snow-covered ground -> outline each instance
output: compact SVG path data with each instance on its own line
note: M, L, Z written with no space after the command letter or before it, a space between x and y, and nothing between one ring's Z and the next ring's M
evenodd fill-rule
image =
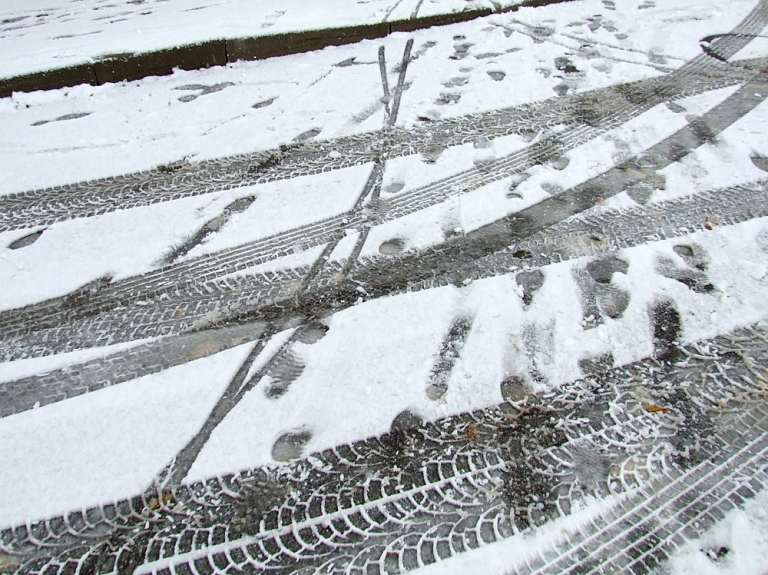
M765 75L767 3L756 0L580 0L302 54L109 85L17 94L0 100L0 353L0 503L0 528L18 526L164 489L180 489L253 469L290 476L294 459L323 470L322 454L394 431L407 418L439 428L469 413L591 384L624 367L651 364L647 389L664 385L668 347L706 341L768 320L768 80ZM108 4L84 0L52 10L49 3L8 2L1 8L0 76L57 66L113 52L160 48L208 39L381 21L482 6L478 3L382 0L306 7L306 3L146 1ZM664 568L673 573L765 573L768 569L768 509L764 491L724 516L703 524L697 538L669 553ZM505 572L597 523L643 490L603 497L584 496L570 514L512 536L503 535L444 561L396 564L428 573ZM664 472L695 473L676 459L677 451L726 435L731 419L718 419L689 445L656 438ZM242 534L227 534L227 539L153 558L149 551L132 567L143 573L217 546L233 551ZM10 541L0 538L0 563L31 570L33 552ZM648 413L678 409L673 396L648 398L634 390ZM766 384L765 364L752 357L745 378ZM251 335L231 338L226 330L252 323ZM164 363L159 348L188 359ZM728 413L734 393L717 405ZM191 523L180 502L173 513Z
M314 138L326 140L380 129L384 115L377 55L379 46L384 45L393 85L407 38L415 41L398 124L406 128L420 124L419 117L436 120L545 100L556 95L554 88L562 85L579 92L655 76L671 71L701 52L697 40L717 30L730 30L753 8L750 0L735 0L727 5L715 3L703 6L696 2L639 10L634 2L619 3L617 11L606 11L601 3L584 4L522 9L516 13L405 34L305 54L254 62L242 62L206 70L177 72L171 76L103 86L83 86L43 92L17 93L0 101L0 118L6 128L0 138L6 168L0 176L0 191L6 193L126 173L184 160L195 161L279 147L312 130L321 130ZM579 71L567 74L557 68L556 58L568 58ZM762 51L753 49L746 57L760 57L768 54L768 44ZM595 32L594 25L593 13L602 14ZM546 32L541 38L529 32L541 28ZM696 19L685 18L685 13L696 10ZM52 168L40 171L41 162Z
M275 35L291 32L355 26L482 9L499 10L521 3L516 0L496 2L480 0L336 0L332 2L308 3L297 0L284 0L280 2L240 0L213 1L195 0L73 0L56 3L45 0L8 0L0 6L0 78L4 78L96 61L100 58L129 53L141 53L216 40Z

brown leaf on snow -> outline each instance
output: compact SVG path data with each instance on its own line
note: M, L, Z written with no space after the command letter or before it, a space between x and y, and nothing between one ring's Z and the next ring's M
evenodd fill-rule
M170 493L162 493L158 499L158 497L154 497L149 500L147 504L147 509L153 512L158 510L162 507L165 507L172 503L174 499L173 495Z
M655 413L660 412L665 415L668 411L668 409L654 404L650 404L645 406L646 411L651 413Z

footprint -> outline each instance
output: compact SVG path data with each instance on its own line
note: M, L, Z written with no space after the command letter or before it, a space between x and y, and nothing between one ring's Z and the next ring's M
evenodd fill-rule
M431 144L426 147L421 153L421 158L424 163L431 164L435 163L446 149L444 145L438 144Z
M615 6L615 2L612 0L603 0L603 4L607 10L611 10L615 11L616 10Z
M655 192L666 188L666 180L665 176L657 173L652 173L646 179L632 185L626 189L627 194L636 202L643 205L647 203Z
M271 104L278 98L274 97L273 98L267 99L252 105L252 108L257 109L263 108L271 105Z
M493 80L498 82L501 81L506 77L506 73L502 71L487 71L487 73Z
M322 128L313 128L306 131L296 136L293 140L293 142L303 142L311 139L317 136L322 132Z
M382 243L379 247L379 253L386 255L396 255L400 254L404 250L406 243L405 239L401 238L393 238Z
M300 458L304 453L304 449L311 439L313 435L308 431L300 431L296 432L287 432L280 436L275 442L271 451L272 458L276 461L288 461Z
M566 73L578 73L579 71L570 59L566 57L557 57L554 61L555 67L560 71Z
M7 24L16 23L29 18L31 16L25 15L24 16L10 17L12 18L3 19L0 23L1 24Z
M687 111L686 108L679 104L673 101L670 101L666 103L666 107L671 111L675 113L682 113Z
M302 354L297 351L294 344L279 353L275 360L273 365L268 371L269 382L264 392L267 397L273 399L281 397L288 389L293 382L300 377L303 372L306 365Z
M394 194L400 192L405 186L404 182L396 181L389 184L382 189L382 193L387 194Z
M500 387L502 398L506 401L517 402L522 401L531 394L527 391L527 387L523 379L517 376L506 377L501 383Z
M390 432L401 432L420 427L425 421L418 415L409 410L405 410L399 414L394 418L390 428Z
M510 178L510 182L506 196L509 198L513 198L522 199L522 194L516 192L517 187L525 181L530 178L530 174L525 172L521 173L515 174Z
M435 104L443 106L444 105L454 104L459 102L461 98L461 94L441 93L440 97L436 100L435 99Z
M14 250L26 247L36 242L46 230L44 229L29 234L15 240L8 245L8 248Z
M194 84L175 87L174 90L195 91L200 92L197 94L189 94L178 98L179 101L186 103L194 100L201 96L221 91L227 87L236 85L230 81L209 86L198 84Z
M652 327L654 355L657 359L664 361L674 361L680 352L675 346L681 332L681 318L679 313L672 302L667 300L663 300L653 303L649 310L649 315Z
M274 12L268 15L264 18L264 22L261 24L261 28L264 29L272 27L276 22L279 19L286 13L286 10L275 10Z
M608 256L589 262L585 268L576 268L573 272L574 278L580 290L583 314L583 325L585 330L593 328L602 323L604 317L615 319L620 318L630 302L630 294L625 290L611 283L614 273L626 273L628 269L628 263L615 256Z
M267 384L264 391L266 397L273 399L279 398L287 391L291 384L301 376L306 366L305 348L324 338L328 331L328 326L318 321L313 321L302 327L297 328L294 341L280 351L274 359L271 366L267 372Z
M568 91L570 90L570 86L566 84L563 83L553 87L553 89L559 97L563 97L567 95Z
M602 24L601 22L602 18L601 16L596 16L594 17L590 17L586 18L588 28L593 32L594 32L600 28Z
M523 290L522 298L525 306L529 306L531 303L536 292L543 286L545 279L543 272L538 269L530 271L524 271L516 274L515 279L516 283Z
M335 67L347 67L355 65L360 65L363 63L356 62L356 57L352 57L332 65Z
M768 157L766 157L756 153L755 153L750 156L750 158L754 166L763 171L768 172Z
M562 195L564 191L564 189L561 185L549 182L542 182L540 185L542 189L550 195L554 197Z
M695 244L679 244L673 247L673 251L685 262L686 267L679 266L672 258L661 256L657 259L656 271L665 277L678 281L697 293L711 293L716 289L704 272L707 268L709 263L709 256L703 248Z
M696 244L678 244L673 247L673 251L681 257L685 261L687 265L700 271L706 271L706 270L710 262L709 254L701 247Z
M567 156L561 155L552 160L551 164L554 169L560 171L564 170L569 164L571 160Z
M437 42L433 41L427 41L415 52L412 55L411 60L415 60L424 55L428 50L437 45Z
M437 359L433 365L426 390L427 396L433 400L439 399L446 393L451 372L465 344L472 326L472 318L458 317L452 323L442 343Z
M454 44L454 53L448 59L455 60L461 60L465 59L468 55L468 50L475 44L466 42L464 43Z
M83 112L79 113L74 113L68 114L49 120L42 120L34 122L31 126L39 126L54 122L71 120L76 119L82 118L90 115L93 112Z
M656 4L654 0L644 0L643 3L638 6L638 9L649 9L654 8Z
M444 87L449 88L457 87L466 85L469 81L469 78L464 76L460 76L458 77L454 77L447 81L442 84Z
M325 336L329 330L328 326L320 322L311 322L303 328L296 338L296 341L308 345L313 344L325 337Z
M602 374L614 368L614 359L612 354L609 351L608 353L592 357L579 359L578 363L579 367L585 376Z
M232 215L246 211L256 199L255 195L237 199L225 207L220 215L208 221L193 235L180 245L173 249L168 255L163 258L163 263L170 264L184 256L190 251L200 244L211 234L220 230L230 219Z
M360 112L352 115L351 118L351 122L355 124L361 124L382 108L383 103L380 99L380 101L375 102L364 109Z
M622 273L626 273L628 269L628 264L624 261L614 256L611 256L597 260L591 261L586 267L588 273L595 281L601 284L607 284L611 282L613 274L618 272Z
M535 26L530 28L530 30L535 36L546 37L552 36L556 32L553 28L546 26Z

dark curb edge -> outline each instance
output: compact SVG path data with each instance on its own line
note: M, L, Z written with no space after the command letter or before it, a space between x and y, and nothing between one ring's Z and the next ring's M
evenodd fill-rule
M265 36L231 39L221 39L138 54L118 54L104 57L94 62L7 78L0 80L0 98L9 96L14 92L28 92L40 90L51 90L83 84L100 85L107 83L136 80L150 76L171 75L175 69L190 70L202 69L243 60L257 60L318 50L328 47L356 43L363 40L381 38L396 32L407 32L464 22L495 14L514 12L523 7L535 7L573 1L569 0L527 0L518 5L500 10L483 9L405 20L357 26L304 31Z

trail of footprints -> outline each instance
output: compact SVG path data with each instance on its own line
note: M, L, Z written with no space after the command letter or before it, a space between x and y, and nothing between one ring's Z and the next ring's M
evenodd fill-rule
M137 497L0 532L0 546L23 572L62 573L81 569L88 572L207 573L222 571L301 573L331 572L392 574L403 572L525 533L575 512L589 499L620 495L627 504L598 513L569 532L569 546L536 547L526 563L510 558L509 568L517 573L542 572L560 573L590 557L592 564L645 573L675 550L678 532L688 528L702 529L765 487L768 419L763 386L753 378L768 362L763 326L679 349L688 359L686 365L648 360L604 372L600 382L587 378L540 397L516 394L513 383L502 382L502 392L511 397L500 405L427 422L407 411L397 416L389 433L296 459L310 440L305 429L284 433L272 447L275 460L292 462L242 472ZM723 408L738 404L742 408L735 413ZM601 554L590 553L594 545L603 547ZM109 540L109 545L83 543ZM656 537L648 546L645 534ZM645 550L659 559L652 563Z

